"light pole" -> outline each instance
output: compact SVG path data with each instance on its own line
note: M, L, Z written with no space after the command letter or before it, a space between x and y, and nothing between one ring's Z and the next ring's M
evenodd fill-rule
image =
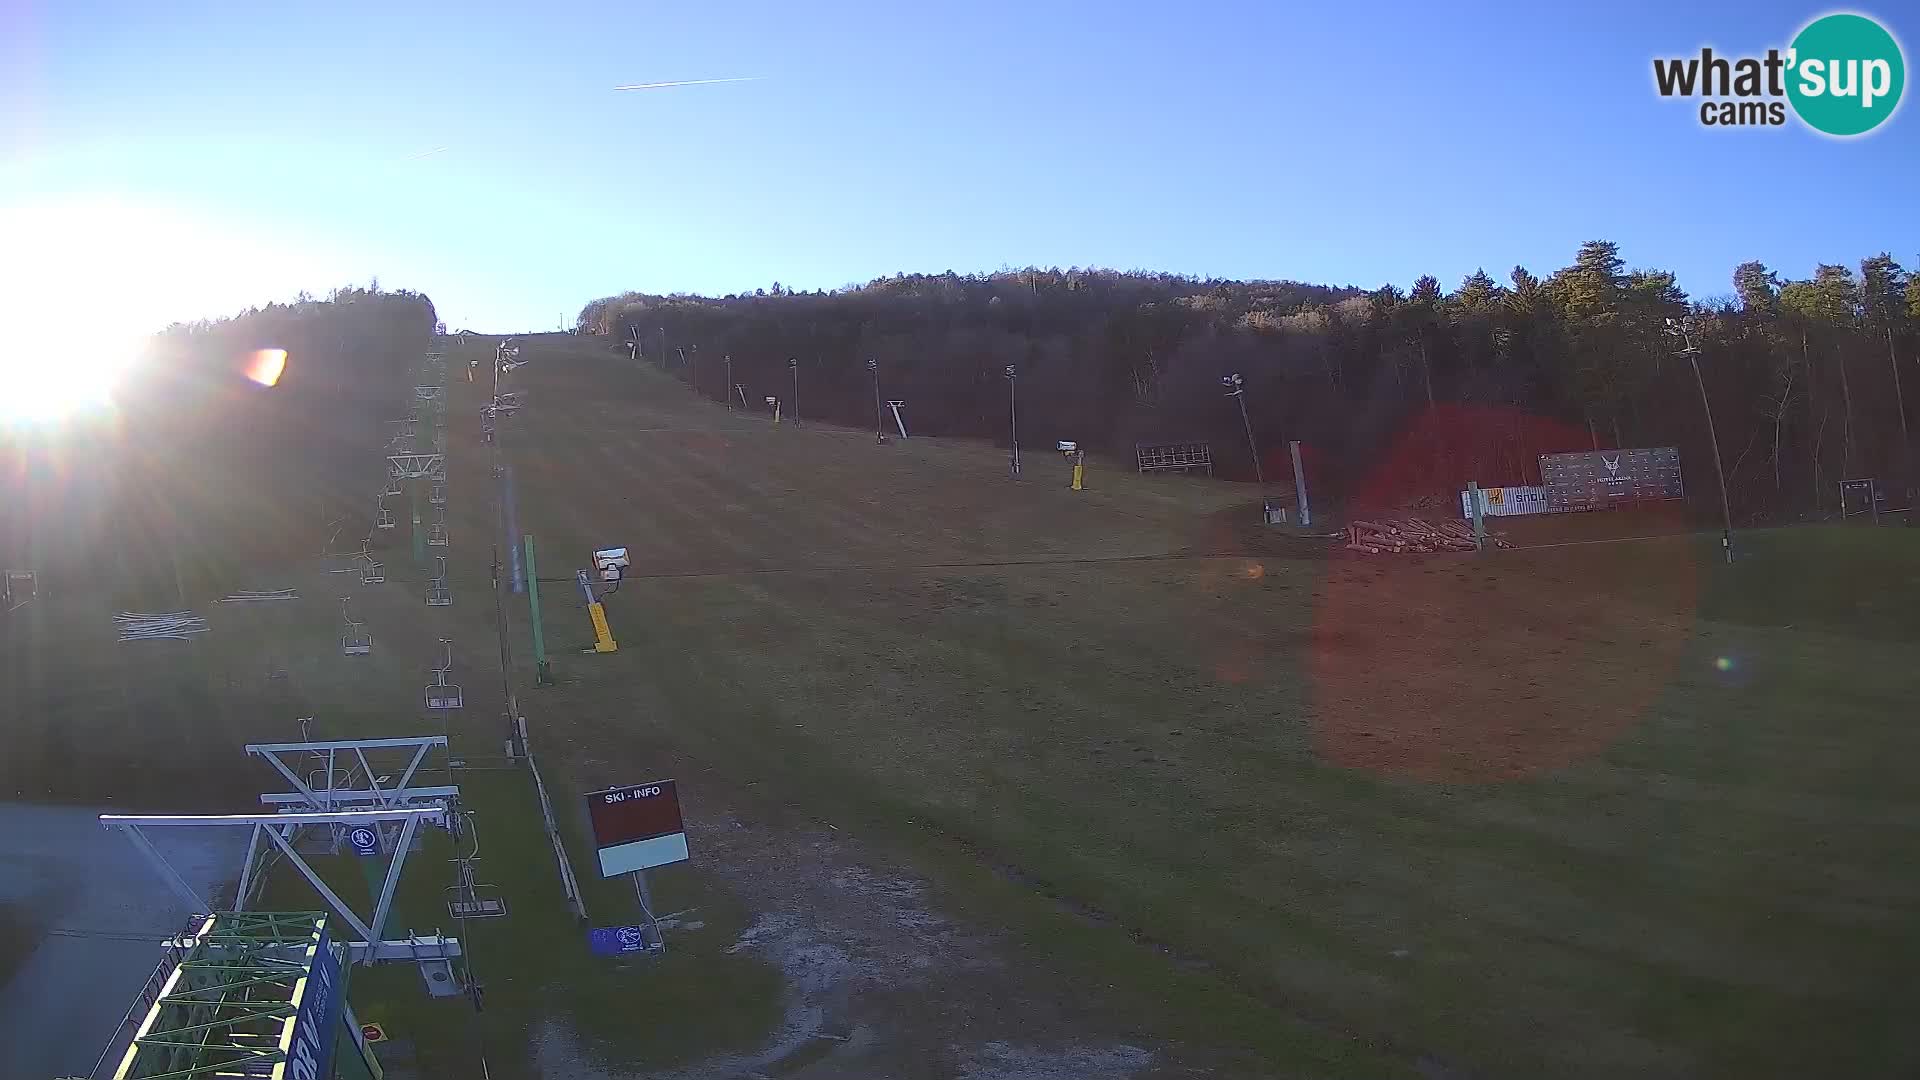
M1707 424L1723 510L1723 550L1727 564L1733 563L1730 504L1711 407L1698 362L1698 348L1692 341L1690 328L1683 323L1670 319L1666 321L1670 331L1679 335L1682 345L1680 353L1688 359L1695 378Z
M873 389L876 427L876 443L884 443L885 439L882 422L880 389L878 379L878 370L877 359L869 358L866 362L866 366L871 375Z
M800 413L798 387L798 363L797 358L789 357L789 364L792 381L792 392L790 409L793 423L797 426L800 422Z
M691 346L692 354L689 369L689 385L697 397L698 391L697 377L698 365L698 347L697 343Z
M1237 372L1220 378L1222 385L1228 388L1228 395L1237 399L1256 474L1256 478L1264 497L1264 475L1259 453L1244 398L1244 384L1242 376Z
M661 345L659 363L663 370L666 368L666 332L663 326L658 331L660 338Z
M725 354L723 358L725 367L726 381L723 396L726 400L727 407L730 412L734 411L733 403L733 396L731 389L734 385L731 374L731 359L730 354Z
M1015 479L1019 478L1021 471L1017 433L1017 410L1015 390L1017 375L1015 364L1008 364L1004 369L1004 374L1008 382L1009 390L1010 440L1010 476Z

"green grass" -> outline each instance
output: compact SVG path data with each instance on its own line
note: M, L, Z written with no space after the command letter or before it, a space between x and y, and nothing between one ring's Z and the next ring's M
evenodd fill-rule
M1008 566L1008 562L1224 550L1215 512L1245 498L1222 486L1097 472L1079 498L1039 466L1011 486L990 448L919 443L877 449L854 433L771 427L695 403L653 375L553 353L528 370L533 393L575 407L523 414L510 438L527 523L551 551L627 542L640 572L609 605L621 653L560 664L566 681L542 706L607 768L665 746L774 801L877 838L942 884L942 898L1101 994L1139 1031L1221 1049L1262 1071L1372 1072L1379 1054L1408 1066L1425 1056L1491 1076L1897 1075L1918 1067L1900 987L1920 954L1920 872L1906 856L1920 829L1920 798L1905 777L1920 740L1910 713L1916 542L1904 530L1802 529L1742 534L1742 563L1722 568L1713 535L1464 557L1330 563L1279 542L1248 557ZM582 615L557 600L548 614L556 635Z
M992 447L918 439L876 448L869 433L780 425L728 413L582 339L527 339L526 410L502 427L527 529L539 535L558 688L522 692L562 815L583 788L680 769L691 798L750 805L773 821L830 822L929 879L943 911L1001 934L1019 972L1063 986L1138 1045L1176 1041L1242 1075L1416 1075L1424 1058L1484 1077L1904 1076L1920 1072L1905 993L1920 957L1920 795L1913 786L1912 649L1920 634L1920 543L1909 529L1807 528L1741 533L1739 564L1720 566L1716 535L1419 559L1327 560L1322 542L1245 527L1246 489L1193 478L1144 478L1095 462L1086 492L1068 493L1065 464L1034 454L1017 485ZM272 781L238 766L240 741L294 737L282 709L233 686L278 648L299 657L292 682L326 735L435 729L413 715L433 636L459 640L470 705L452 729L457 753L484 762L499 738L481 546L492 539L475 448L455 446L456 608L429 614L411 577L367 594L379 646L371 665L337 657L324 577L284 630L267 611L227 614L235 630L184 656L99 642L108 615L64 597L6 651L23 709L10 711L18 750L0 777L72 799L232 787L242 800ZM626 971L592 960L560 905L521 773L463 776L515 915L472 931L490 1008L481 1025L494 1066L526 1069L525 1039L543 1017L568 1015L605 1059L644 1068L756 1043L771 1023L779 987L771 969L721 953L747 919L694 865L661 875L662 908L698 905L707 926L658 964ZM362 1014L418 1040L428 1073L466 1074L467 1005L422 1000L413 971L373 970L354 986ZM593 548L622 542L635 553L634 576L607 605L621 651L587 660L562 649L589 636L568 572ZM1496 527L1561 541L1636 523L1598 516ZM404 900L418 925L444 925L440 880L421 874ZM596 883L590 903L602 926L631 916L625 897ZM523 611L514 612L517 679L530 683ZM667 1009L674 1024L630 1024Z

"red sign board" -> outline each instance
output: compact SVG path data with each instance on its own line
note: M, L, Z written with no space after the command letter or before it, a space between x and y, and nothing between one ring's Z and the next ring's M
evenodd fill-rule
M587 793L586 798L603 878L688 859L683 820L673 779L613 788Z

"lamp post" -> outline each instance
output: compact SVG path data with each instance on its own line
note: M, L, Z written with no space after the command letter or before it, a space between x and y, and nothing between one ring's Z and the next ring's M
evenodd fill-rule
M1723 551L1727 564L1732 563L1730 502L1710 403L1698 362L1698 348L1692 341L1691 329L1683 322L1670 319L1666 321L1670 332L1679 336L1682 346L1679 353L1687 358L1694 374L1707 424L1723 510Z
M697 375L698 367L698 347L697 343L691 346L692 355L689 364L689 385L697 397L698 391Z
M1244 397L1244 380L1238 372L1221 377L1221 384L1228 388L1228 396L1237 399L1256 474L1256 478L1264 496L1264 473Z
M1010 440L1010 476L1016 479L1020 477L1021 469L1017 431L1017 410L1015 390L1017 373L1015 365L1009 363L1004 369L1004 374L1008 382L1009 390Z
M874 401L876 429L876 443L885 443L885 438L882 423L880 387L879 389L877 359L869 358L866 362L866 366L870 373L872 382Z
M796 426L800 424L800 413L798 387L798 359L789 357L789 363L792 381L792 392L790 408L793 422Z
M731 375L731 355L726 353L723 357L725 368L725 374L726 378L723 396L726 401L728 412L734 411L732 389L735 385Z

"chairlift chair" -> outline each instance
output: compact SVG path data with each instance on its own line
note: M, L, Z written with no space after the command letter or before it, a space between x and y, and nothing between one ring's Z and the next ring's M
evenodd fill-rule
M343 626L341 645L343 655L348 656L364 655L370 654L372 645L372 635L365 630L365 623L356 621L351 618L348 606L350 597L340 597Z
M0 585L0 610L11 611L25 605L38 597L38 584L36 571L28 570L7 570L4 575L4 583Z
M423 688L426 709L435 711L461 709L464 703L462 687L450 682L449 677L452 665L451 639L439 639L445 650L445 661L443 666L433 669L434 681Z
M396 524L392 510L385 505L385 497L383 496L378 507L375 525L376 529L389 530L395 528Z
M456 823L456 842L463 836L472 837L473 849L465 855L451 860L457 865L456 884L447 888L449 914L455 919L503 917L508 914L507 904L498 885L475 883L473 865L479 858L478 838L471 812L450 815L450 821Z
M430 504L437 506L445 506L447 501L445 481L431 482L429 500Z
M360 580L362 584L379 584L385 582L384 564L364 554L361 557L363 561L360 567Z
M450 606L451 602L448 578L447 557L437 557L437 573L428 582L425 600L426 606L439 607Z

